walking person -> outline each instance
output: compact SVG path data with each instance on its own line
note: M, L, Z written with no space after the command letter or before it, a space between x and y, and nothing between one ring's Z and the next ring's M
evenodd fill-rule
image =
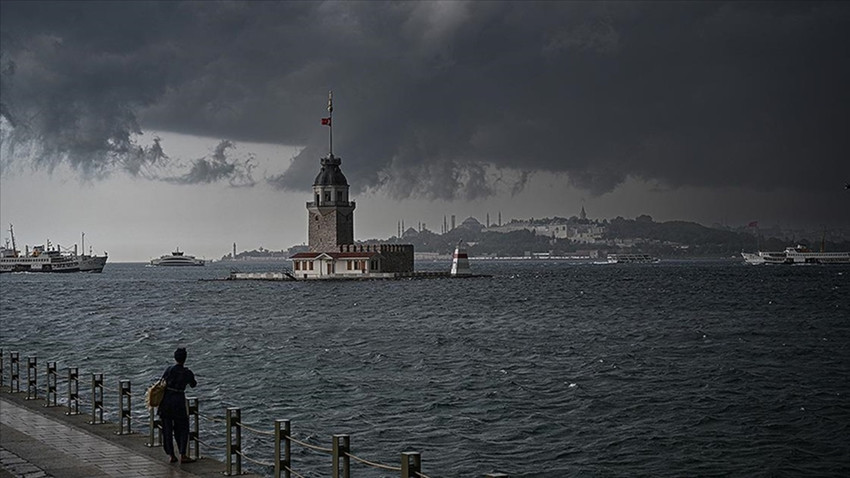
M161 419L163 430L163 447L165 452L170 458L170 462L175 464L178 460L174 448L174 441L176 438L181 463L190 463L196 461L187 455L187 450L189 434L189 420L185 396L185 390L187 385L194 388L197 384L193 371L184 366L187 356L186 348L180 347L174 353L175 364L168 367L163 374L162 378L166 380L167 387L157 412Z

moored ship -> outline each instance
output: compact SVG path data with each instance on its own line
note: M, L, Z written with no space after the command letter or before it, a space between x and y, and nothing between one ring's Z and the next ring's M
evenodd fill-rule
M653 263L660 262L659 258L655 258L648 254L636 254L627 253L623 254L608 254L607 259L608 263Z
M31 253L27 245L23 254L18 250L15 241L13 228L10 224L11 245L7 242L6 246L0 246L0 273L19 272L101 272L106 264L107 256L83 255L77 255L75 244L73 253L63 251L58 245L54 247L48 242L46 247L42 245L34 246Z
M194 256L188 255L184 255L184 253L178 249L170 254L172 255L164 255L157 259L150 260L150 264L153 266L205 266L205 259L198 259Z
M759 251L755 253L751 253L741 252L742 256L747 263L755 265L768 264L850 264L850 252L823 252L812 251L807 247L802 245L798 245L793 247L788 247L783 251L771 252Z

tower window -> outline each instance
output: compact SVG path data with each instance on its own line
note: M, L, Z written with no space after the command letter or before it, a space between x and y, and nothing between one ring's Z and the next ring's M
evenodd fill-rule
M325 201L329 202L331 201L331 197L330 192L326 192L325 195Z

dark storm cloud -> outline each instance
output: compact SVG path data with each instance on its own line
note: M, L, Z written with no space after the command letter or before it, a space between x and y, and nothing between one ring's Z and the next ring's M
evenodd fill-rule
M326 129L319 125L328 89L335 90L334 153L343 158L343 170L354 188L380 188L397 197L472 198L489 195L505 181L499 170L517 170L519 179L505 187L515 193L534 174L565 173L573 184L596 194L612 190L630 176L655 181L665 186L729 186L817 190L835 177L850 178L850 88L850 5L841 2L701 3L455 2L304 2L72 3L2 2L2 114L10 126L3 145L38 144L35 162L48 168L64 160L86 173L161 161L165 154L126 159L128 151L139 151L131 136L144 127L246 141L261 141L306 146L295 159L280 158L280 173L268 179L275 186L292 189L308 188L318 170L318 158L327 153ZM245 163L195 162L191 178L251 178Z
M228 151L236 147L230 140L222 140L216 147L213 153L210 157L199 158L193 161L189 172L178 177L170 177L164 178L165 181L180 184L191 184L212 183L227 180L232 187L249 187L255 184L251 172L254 166L251 158L241 161L236 160L228 157Z

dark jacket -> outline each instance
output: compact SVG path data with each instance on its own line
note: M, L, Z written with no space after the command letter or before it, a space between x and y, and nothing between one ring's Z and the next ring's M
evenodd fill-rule
M195 387L197 384L194 374L191 370L179 364L175 364L168 367L163 374L162 378L166 379L167 387L162 402L158 409L158 415L165 417L183 416L187 415L185 400L185 390L187 386Z

